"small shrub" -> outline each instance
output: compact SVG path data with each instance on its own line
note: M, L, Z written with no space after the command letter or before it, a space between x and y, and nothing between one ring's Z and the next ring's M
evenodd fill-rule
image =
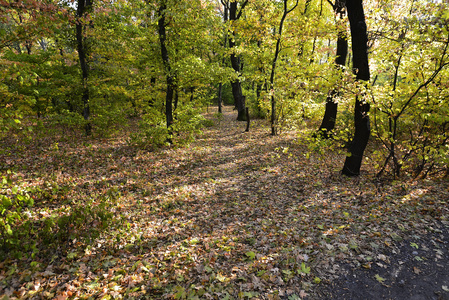
M22 183L14 184L11 179L12 173L7 170L7 175L2 177L0 184L0 247L0 251L6 251L6 252L24 247L21 241L28 238L29 228L28 218L29 214L27 208L33 206L34 201L29 192L30 192Z
M208 122L203 115L201 115L200 111L194 107L189 105L185 105L177 114L176 119L171 129L173 133L178 134L179 138L174 138L174 142L179 145L185 145L190 143L194 141L196 135L201 134L202 130Z
M150 108L149 112L143 116L142 120L139 123L139 131L132 133L128 142L130 144L142 148L156 148L166 144L169 137L169 132L165 125L165 119L164 115L154 108Z

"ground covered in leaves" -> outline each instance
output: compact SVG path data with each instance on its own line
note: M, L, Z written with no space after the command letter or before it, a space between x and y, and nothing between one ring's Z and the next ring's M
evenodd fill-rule
M65 140L43 139L2 145L0 165L5 184L18 185L35 201L19 223L28 224L17 234L20 244L10 243L1 249L0 276L0 296L12 299L174 299L364 299L368 298L385 299L449 299L448 269L449 184L444 178L424 181L376 179L369 160L363 165L363 175L356 179L338 175L345 157L330 153L325 155L310 153L306 143L297 132L287 132L275 137L270 136L268 125L263 119L252 122L250 132L243 132L246 124L235 122L233 112L229 108L221 119L210 116L216 123L187 148L166 147L152 152L129 147L123 137L92 140L80 137ZM3 189L2 193L11 194L14 189Z

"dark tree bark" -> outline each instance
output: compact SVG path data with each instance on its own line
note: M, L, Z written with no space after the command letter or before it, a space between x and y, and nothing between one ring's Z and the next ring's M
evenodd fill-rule
M333 89L328 95L326 100L325 111L321 125L320 125L318 134L325 138L330 137L329 133L333 130L335 126L338 108L338 104L335 100L339 95L339 90ZM340 68L344 67L346 60L348 52L348 44L346 32L345 28L340 28L337 39L337 44L335 64ZM344 6L340 0L337 0L336 4L331 3L336 14L338 14L341 21L343 18L345 13Z
M159 16L158 25L158 32L161 50L161 54L163 63L165 68L167 88L166 89L166 99L165 103L166 113L166 125L168 129L173 123L173 102L174 92L176 88L175 80L172 74L170 61L168 51L166 44L167 40L166 33L166 10L167 8L165 0L162 0L158 12L158 18Z
M245 132L249 132L250 126L250 122L249 109L250 108L246 107L246 113L247 125L245 131Z
M148 103L150 107L154 107L155 100L156 100L154 96L153 95L149 97ZM152 87L154 87L156 83L156 77L151 77L150 82Z
M311 2L311 0L306 0L304 9L303 14L303 16L306 16L308 12ZM305 43L301 43L299 48L298 55L300 57L302 57L304 54L304 49Z
M89 121L90 115L90 106L89 102L90 100L88 80L89 73L88 54L88 46L84 32L86 27L83 23L82 19L91 9L93 4L93 0L78 0L77 12L76 33L77 46L79 61L82 73L82 92L83 114L84 120L86 121L85 130L86 135L91 135L92 127Z
M353 60L353 67L356 74L356 80L369 81L370 75L368 60L367 45L368 39L362 0L346 0L346 4L351 31ZM370 122L368 114L370 108L369 104L359 97L356 97L354 113L354 121L355 129L354 136L349 149L351 155L346 158L342 174L349 176L355 176L359 175L364 151L368 142L370 134Z
M223 92L222 93L223 89L223 84L221 83L219 83L218 94L218 102L217 100L218 108L218 113L222 114L222 106L223 102L222 98Z
M231 82L232 92L235 103L238 112L237 121L246 121L245 106L245 102L242 91L241 83L238 78ZM232 1L229 5L229 18L231 21L235 21L239 19L245 6L247 5L248 1L245 1L241 4L240 11L238 11L238 1ZM230 57L232 67L238 76L241 71L241 66L240 57L232 53ZM229 37L229 46L231 49L236 46L235 39Z
M223 100L223 83L219 82L218 95L218 111L221 115L222 112ZM223 6L223 20L225 24L228 21L229 17L229 1L221 0L221 2ZM228 35L227 30L224 34L223 48L224 47L225 49L228 43ZM223 57L222 63L224 66L225 62L225 57Z

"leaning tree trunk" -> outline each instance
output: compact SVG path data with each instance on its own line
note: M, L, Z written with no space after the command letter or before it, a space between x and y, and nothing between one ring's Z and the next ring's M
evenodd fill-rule
M76 33L77 46L79 61L82 73L82 92L83 114L84 120L86 121L85 130L86 135L91 135L92 128L89 120L90 116L89 93L88 79L89 71L89 67L87 59L88 46L83 32L86 26L83 22L82 19L86 13L90 10L93 4L93 0L78 0L77 12Z
M363 8L362 0L346 0L346 4L351 31L353 59L353 66L357 80L369 81L370 77L367 48L367 30ZM368 113L370 108L369 104L359 97L356 97L354 113L355 130L353 139L349 149L351 155L346 158L342 174L349 176L355 176L359 175L364 151L368 142L370 134L370 123Z
M326 100L325 111L321 125L319 128L319 134L325 138L329 138L329 133L333 130L335 126L338 108L338 103L336 99L339 95L339 91L336 89L332 89L329 93ZM344 27L341 27L338 33L337 46L335 63L340 70L345 66L348 50L348 45L346 31ZM344 6L340 5L341 1L337 1L337 2L334 6L334 11L340 15L340 20L342 20L344 15Z
M166 44L166 22L165 24L167 6L165 1L161 1L161 4L158 11L159 20L158 21L158 32L161 50L161 55L165 70L166 76L166 82L167 86L166 91L166 99L165 103L166 113L166 125L168 129L173 123L173 102L174 92L176 88L175 80L172 74L171 68L170 61Z
M238 77L233 81L231 82L232 92L235 103L238 112L237 121L246 121L245 104L245 100L243 96L242 90L241 83ZM229 18L232 22L239 18L240 14L241 13L237 14L237 7L238 1L232 1L229 6ZM236 55L233 52L230 57L232 67L237 75L241 72L240 58ZM229 44L230 50L236 46L235 42L233 38L229 38ZM241 8L243 10L243 4ZM245 4L248 2L246 0Z

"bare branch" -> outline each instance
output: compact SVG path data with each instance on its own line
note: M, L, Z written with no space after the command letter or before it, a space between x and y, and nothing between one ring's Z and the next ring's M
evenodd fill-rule
M288 14L294 10L298 5L299 4L299 0L297 0L295 5L289 10L285 13Z
M238 13L236 18L239 19L241 16L246 5L248 4L249 0L246 0L242 5L241 3L241 7L239 12Z

